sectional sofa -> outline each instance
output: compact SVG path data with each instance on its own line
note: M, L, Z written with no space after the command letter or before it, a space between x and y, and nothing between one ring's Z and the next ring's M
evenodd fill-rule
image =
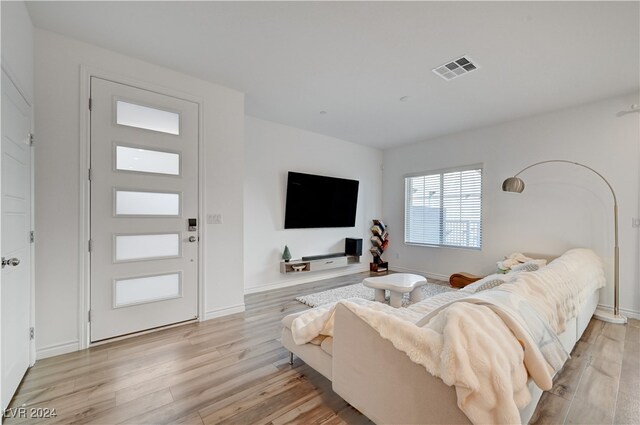
M381 337L379 333L345 306L338 304L336 308L333 336L317 338L308 343L299 345L294 342L291 327L294 319L305 312L289 315L282 320L283 327L281 341L285 347L331 381L333 390L354 407L378 424L470 423L469 418L458 408L455 388L446 385L443 381L427 372L424 367L413 362L404 352L397 350L391 342ZM604 274L601 263L595 266L591 264L575 264L574 271L584 266L594 272L580 277L588 291L576 312L567 320L564 332L558 335L563 347L570 352L585 330L598 304L599 289L604 283ZM528 423L543 392L529 377L528 386L532 396L529 404L520 410L521 423ZM478 289L489 278L472 284ZM475 291L471 288L465 289L471 294ZM422 301L434 303L433 299Z

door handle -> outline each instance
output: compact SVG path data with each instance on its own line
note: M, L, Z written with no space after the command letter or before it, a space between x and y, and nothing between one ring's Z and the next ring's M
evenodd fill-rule
M194 236L190 236L188 239L189 242L193 243L197 241L197 238Z
M17 266L20 264L20 260L18 258L12 257L14 258L5 259L5 257L2 257L2 268L4 268L6 266Z

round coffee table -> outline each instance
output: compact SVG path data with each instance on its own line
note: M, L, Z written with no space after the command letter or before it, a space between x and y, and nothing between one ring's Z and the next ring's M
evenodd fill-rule
M402 273L396 273L378 277L370 277L363 280L363 285L367 287L375 289L375 300L381 302L385 302L385 290L390 290L390 305L393 307L401 307L403 294L409 292L411 301L416 302L422 300L422 294L420 287L426 284L427 280L422 276L414 274Z

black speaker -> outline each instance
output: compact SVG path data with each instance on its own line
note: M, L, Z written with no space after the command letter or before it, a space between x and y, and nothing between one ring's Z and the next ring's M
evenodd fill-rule
M358 256L362 256L362 247L363 239L345 238L345 254L348 255Z

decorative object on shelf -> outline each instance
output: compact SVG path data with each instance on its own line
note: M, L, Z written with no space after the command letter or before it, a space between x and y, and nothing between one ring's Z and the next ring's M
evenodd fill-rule
M525 187L524 181L517 176L528 169L539 165L549 163L561 163L572 164L589 170L601 178L606 184L610 190L613 198L614 232L614 307L612 312L597 309L593 316L599 319L607 322L621 324L627 323L627 318L619 313L619 256L618 233L618 208L616 194L611 185L604 176L589 166L574 161L564 160L547 160L535 163L526 167L512 177L507 178L502 185L502 190L506 192L511 192L522 193Z
M383 261L382 256L389 243L387 227L382 220L374 219L371 229L372 235L370 239L372 246L370 250L374 260L370 264L370 271L375 272L388 272L388 262Z
M306 268L306 264L300 264L296 265L292 265L291 267L295 272L299 272L305 269Z
M285 245L284 251L282 255L282 259L286 262L289 262L292 257L289 249L288 246Z
M345 238L345 254L348 255L361 256L362 252L363 244L362 245L363 240L358 238Z

